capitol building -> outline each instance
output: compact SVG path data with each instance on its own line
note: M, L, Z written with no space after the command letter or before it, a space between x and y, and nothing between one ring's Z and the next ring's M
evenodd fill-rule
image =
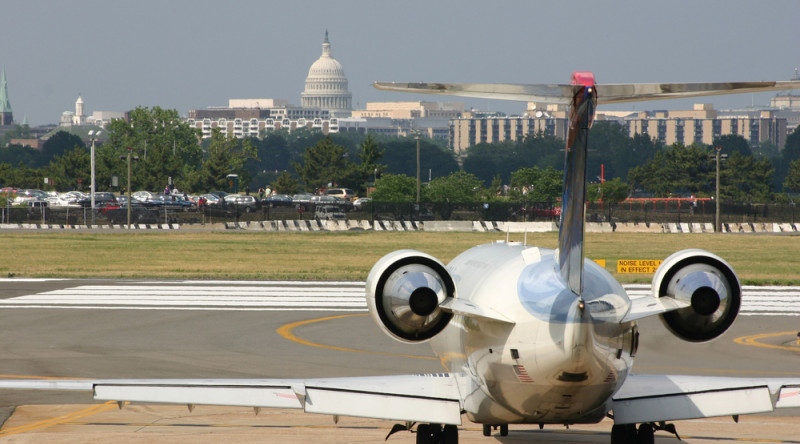
M327 30L322 45L322 55L310 66L305 83L305 89L301 94L301 106L291 105L286 99L230 99L227 107L210 107L206 109L189 110L188 123L195 128L201 129L203 138L209 138L215 128L219 128L223 135L232 135L239 138L258 135L265 131L284 129L291 131L300 128L316 129L327 133L339 131L339 119L350 117L352 112L352 95L348 90L348 82L341 63L332 56L330 43Z
M311 65L305 83L305 90L301 95L301 107L327 109L333 117L349 117L352 110L352 95L348 90L348 82L341 63L331 56L331 46L326 29L325 37L322 47L322 56Z

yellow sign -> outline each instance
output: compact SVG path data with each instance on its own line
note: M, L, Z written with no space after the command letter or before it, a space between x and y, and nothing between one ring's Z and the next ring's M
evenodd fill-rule
M663 261L664 260L617 260L617 273L624 274L654 274Z
M594 259L594 263L595 262L601 266L601 267L605 268L606 266L606 260L604 259Z

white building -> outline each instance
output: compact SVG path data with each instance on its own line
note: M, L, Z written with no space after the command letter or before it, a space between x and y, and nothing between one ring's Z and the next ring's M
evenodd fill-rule
M331 54L331 46L328 39L328 32L326 31L324 41L322 45L322 56L311 65L305 83L305 91L301 93L301 108L317 108L329 110L332 117L347 117L351 115L352 107L352 95L348 90L348 82L341 64Z

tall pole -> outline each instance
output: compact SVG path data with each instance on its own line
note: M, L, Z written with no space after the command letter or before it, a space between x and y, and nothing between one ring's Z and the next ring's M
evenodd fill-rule
M91 173L91 181L90 188L91 200L90 198L91 205L92 227L96 226L95 225L95 193L96 189L95 176L95 138L92 134L92 131L90 131L90 136L92 136L91 143L90 155Z
M127 206L127 227L130 231L131 223L131 163L132 147L128 147L127 158L127 200L126 198Z
M420 198L421 190L420 167L420 135L419 131L415 132L416 146L416 200L417 210L419 211Z
M716 185L715 198L716 202L715 221L715 232L721 232L720 217L720 196L719 192L720 186L720 160L721 146L716 146Z

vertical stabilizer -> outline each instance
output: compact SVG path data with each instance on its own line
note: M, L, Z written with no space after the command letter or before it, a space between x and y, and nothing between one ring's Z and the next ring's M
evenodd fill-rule
M570 125L565 155L564 182L559 240L559 270L562 277L569 287L576 295L581 296L583 287L582 279L583 273L586 189L588 133L592 123L597 99L593 73L577 72L573 74L574 95L571 102L570 117Z

